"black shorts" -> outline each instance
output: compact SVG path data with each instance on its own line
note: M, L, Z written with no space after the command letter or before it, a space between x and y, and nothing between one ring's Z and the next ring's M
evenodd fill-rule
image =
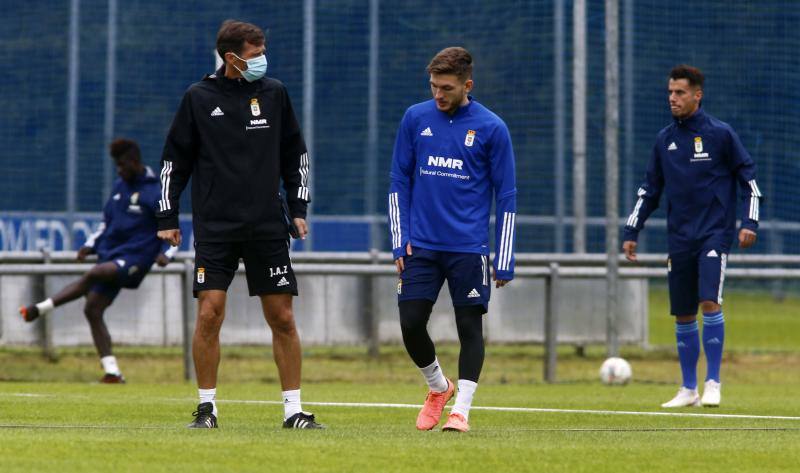
M289 256L289 245L287 239L279 240L262 240L238 242L195 242L195 275L193 289L196 298L199 291L210 290L227 290L238 268L240 258L244 261L247 282L250 296L257 296L269 294L288 293L298 295L297 284Z

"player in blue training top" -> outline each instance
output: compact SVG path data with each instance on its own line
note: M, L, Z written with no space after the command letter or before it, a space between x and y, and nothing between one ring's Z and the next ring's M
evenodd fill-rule
M676 318L676 339L683 381L677 395L661 407L719 406L721 397L720 368L724 338L724 322L721 303L727 258L736 234L737 183L741 190L741 227L738 238L740 248L749 248L755 243L759 217L759 205L762 195L756 183L756 166L734 130L727 124L705 113L701 107L704 77L698 68L680 64L670 71L668 86L670 106L674 121L658 133L644 182L638 191L638 200L625 226L623 249L628 260L636 261L637 236L647 218L658 206L662 192L666 193L669 258L668 273L671 312ZM703 343L708 369L702 400L698 395L696 367L700 350L699 330L696 318L698 303L703 311Z
M498 289L513 279L516 200L514 157L508 128L501 119L469 95L473 87L471 54L461 47L450 47L438 52L427 67L433 99L410 107L406 112L398 130L392 162L388 212L394 258L400 277L397 288L402 335L407 351L426 379L430 390L415 425L421 430L429 430L438 425L444 406L454 393L454 384L442 373L427 326L432 307L446 278L452 299L460 343L458 395L443 430L467 431L469 411L484 359L482 317L488 308L490 288L488 227L493 193L496 201L496 248L491 277Z
M26 322L31 322L59 306L86 295L84 312L90 326L93 340L99 355L105 374L101 383L125 383L112 350L111 338L103 318L104 312L113 302L121 288L134 289L138 287L155 262L160 266L165 266L177 249L161 242L156 235L157 225L155 215L160 194L159 179L150 168L142 165L139 145L131 140L120 138L110 144L110 153L115 162L119 177L114 184L111 195L104 208L104 219L97 232L92 235L78 252L77 259L82 262L90 253L97 253L99 262L75 282L65 287L54 296L36 304L20 308L20 312Z

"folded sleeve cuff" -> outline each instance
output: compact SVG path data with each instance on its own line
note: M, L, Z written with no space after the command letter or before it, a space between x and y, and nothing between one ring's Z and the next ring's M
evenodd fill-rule
M167 217L157 218L158 229L159 231L164 230L179 229L179 220L177 216L171 216Z
M633 227L628 227L626 226L623 231L623 241L632 241L637 242L638 240L639 231L632 228Z

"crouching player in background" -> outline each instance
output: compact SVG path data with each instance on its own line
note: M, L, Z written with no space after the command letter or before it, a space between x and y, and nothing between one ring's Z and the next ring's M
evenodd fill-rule
M159 179L150 168L142 165L139 144L129 139L117 139L110 144L110 153L115 163L119 177L114 184L111 195L104 208L104 219L97 232L92 235L78 252L77 259L82 262L90 253L98 254L98 263L75 282L65 287L55 295L41 302L20 309L20 313L27 323L51 312L54 308L84 296L86 300L84 312L90 326L93 340L99 355L105 374L101 383L125 383L112 350L111 336L103 319L104 312L113 302L121 288L137 289L155 261L160 266L166 266L177 247L169 247L156 237L157 225L155 215L160 194Z
M755 243L759 217L759 204L762 196L756 182L756 166L734 130L727 124L705 113L701 107L704 77L700 70L690 66L682 65L673 68L669 76L668 93L673 122L659 132L646 173L645 180L638 192L638 200L625 226L623 249L628 260L636 261L637 237L647 218L658 206L662 191L666 193L669 258L668 274L671 314L675 316L677 345L683 381L676 396L661 406L667 408L694 406L719 406L721 398L720 370L724 337L724 319L721 305L727 257L736 233L737 181L741 191L741 227L738 238L740 248L748 248ZM702 340L708 367L702 401L697 390L697 366L700 350L700 339L696 316L699 303L703 313L703 329Z
M435 348L427 330L428 320L443 283L447 280L454 308L460 346L458 390L454 406L442 430L469 431L468 416L484 359L482 316L487 312L490 295L489 241L488 228L493 195L496 202L495 260L492 276L498 289L513 279L516 197L514 156L508 129L500 118L468 95L473 88L471 55L464 48L452 47L440 51L427 67L433 100L413 105L407 110L398 130L392 162L388 212L394 258L400 277L397 290L402 334L406 350L425 378L430 389L416 424L418 430L430 430L437 426L446 403L454 394L454 385L443 373L436 356Z

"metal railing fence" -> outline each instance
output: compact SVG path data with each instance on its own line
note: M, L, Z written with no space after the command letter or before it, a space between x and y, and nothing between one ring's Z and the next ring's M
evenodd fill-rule
M545 282L544 346L545 350L544 378L547 383L556 381L557 353L558 302L561 296L560 281L567 278L601 278L606 276L606 255L602 254L518 254L515 274L517 278L542 278ZM368 354L375 356L379 350L379 337L375 306L373 279L377 276L389 276L397 274L391 254L374 251L359 253L293 253L293 270L300 275L334 275L365 276L368 285L364 315L369 328L368 341ZM0 275L37 275L43 278L56 275L76 275L84 273L92 266L91 262L75 263L75 252L40 253L36 252L0 252ZM790 268L762 267L768 265L800 266L800 255L745 255L735 254L730 256L729 263L748 267L728 267L725 278L736 279L787 280L800 280L800 267ZM193 379L194 373L191 351L192 325L194 314L192 287L194 271L194 255L190 251L177 254L174 262L165 267L153 267L153 273L180 275L182 279L182 319L184 379ZM620 278L664 278L667 274L666 255L640 254L638 267L626 262L619 270ZM53 353L52 338L48 318L43 318L43 352L50 357ZM244 265L240 264L238 271L244 273Z

